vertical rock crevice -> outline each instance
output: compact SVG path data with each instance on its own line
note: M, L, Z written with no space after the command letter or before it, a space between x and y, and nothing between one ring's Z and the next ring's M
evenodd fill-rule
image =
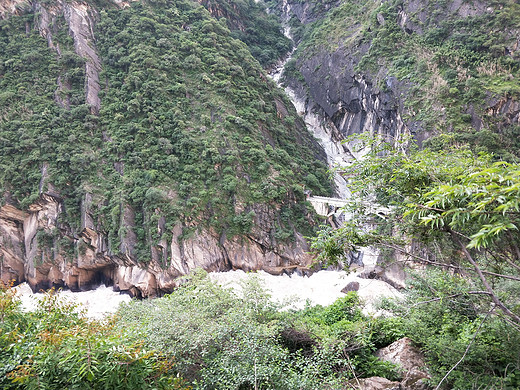
M51 5L34 2L33 6L38 15L36 20L37 28L41 36L47 40L48 47L56 51L57 55L61 57L61 51L59 45L53 38L53 30L58 16L63 16L68 26L70 35L73 39L74 43L74 48L77 55L84 59L85 63L85 101L91 108L92 114L98 115L101 104L101 100L99 96L100 89L99 77L102 67L101 59L95 45L94 27L98 17L97 11L88 4L84 2L67 2L61 0ZM70 89L70 86L59 77L57 78L57 89L55 95L56 102L61 106L66 108L70 108L70 102L67 98L63 99L61 96L67 93L61 93Z
M85 3L74 2L72 3L64 3L64 15L69 27L69 31L74 40L75 52L85 60L86 79L85 84L86 103L91 107L91 112L96 115L99 113L101 102L99 95L100 89L99 78L99 74L101 70L101 60L95 46L94 27L97 16L97 12Z

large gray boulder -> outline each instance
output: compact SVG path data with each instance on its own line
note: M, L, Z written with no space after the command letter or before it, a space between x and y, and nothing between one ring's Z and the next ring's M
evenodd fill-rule
M412 390L426 390L430 387L424 382L430 378L427 369L424 356L420 350L414 346L411 339L405 337L376 352L376 356L382 360L390 362L398 365L403 378L401 382L401 389Z

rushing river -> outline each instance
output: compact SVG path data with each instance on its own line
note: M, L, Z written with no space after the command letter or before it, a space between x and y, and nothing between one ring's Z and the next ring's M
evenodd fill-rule
M121 303L131 301L130 295L116 293L112 288L101 285L97 289L83 292L73 292L66 290L59 290L57 294L64 299L78 304L79 308L86 310L85 314L91 318L102 318L108 314L115 312ZM27 283L23 283L15 288L18 296L21 300L22 307L26 310L34 310L37 306L37 301L44 296L40 293L34 294Z
M366 304L364 312L376 314L375 304L380 297L400 297L401 295L398 291L386 283L378 280L360 278L356 272L350 273L343 271L320 271L308 276L301 276L296 274L276 276L261 271L248 274L240 270L209 274L210 278L218 284L228 288L233 288L239 293L242 281L251 276L258 278L274 302L289 303L289 307L297 309L302 308L308 303L312 305L329 305L345 294L340 291L349 283L354 281L359 283L358 295ZM109 287L103 285L94 290L83 292L58 291L59 296L67 300L75 302L85 309L87 317L96 318L101 318L107 314L114 313L122 302L128 302L132 299L128 295L116 293ZM15 288L25 310L33 310L37 304L37 300L41 298L43 294L33 294L29 286L25 283Z

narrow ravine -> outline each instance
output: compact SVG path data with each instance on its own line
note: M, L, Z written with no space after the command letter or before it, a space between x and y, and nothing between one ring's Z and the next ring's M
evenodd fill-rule
M339 168L347 165L352 161L353 157L343 146L340 141L334 139L332 130L325 120L311 110L307 108L305 97L301 97L290 87L283 84L283 73L285 69L285 65L291 60L297 48L296 43L291 33L289 23L291 11L291 5L285 0L282 1L282 12L281 19L284 35L293 42L293 50L273 70L269 76L276 82L279 87L284 89L287 95L293 104L298 114L304 121L311 134L313 134L325 151L330 169ZM335 195L340 198L347 198L350 194L346 182L342 176L337 171L334 173L335 191Z
M335 195L337 198L346 199L350 198L351 194L348 188L347 183L340 173L341 168L347 166L353 162L353 160L361 157L352 152L347 146L343 144L342 140L335 137L332 126L327 119L314 112L309 106L305 96L299 96L297 92L289 86L283 84L283 73L286 65L292 58L297 49L297 45L291 33L289 22L291 15L291 6L287 0L283 0L281 8L282 10L281 19L284 35L293 42L293 48L286 58L282 60L278 66L270 73L270 77L276 82L279 87L284 89L287 95L294 106L298 114L304 121L309 132L314 136L325 151L330 169L334 171ZM377 262L378 252L368 248L361 248L359 260L365 266L375 266Z

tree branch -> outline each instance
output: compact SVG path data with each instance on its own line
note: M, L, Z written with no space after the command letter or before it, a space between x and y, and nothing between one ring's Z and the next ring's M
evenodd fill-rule
M415 258L419 261L424 262L431 265L439 266L454 269L460 271L473 271L473 270L456 265L449 264L443 263L435 262L413 254L408 252L402 248L390 244L382 243L380 245L384 246L390 249L398 250L404 254L411 257ZM495 273L490 271L481 270L482 273L489 275L503 278L518 281L520 281L520 277Z
M406 314L408 315L409 311L414 307L424 304L442 300L456 297L467 294L474 295L491 295L489 292L485 291L471 291L467 292L459 293L443 297L433 298L426 301L422 301L414 304L409 307Z
M454 240L459 246L464 254L467 260L471 263L484 286L486 290L490 293L491 298L497 307L498 306L502 311L502 312L512 319L515 323L520 324L520 317L515 314L508 309L502 301L497 297L492 288L489 284L484 274L469 252L464 244L460 240L457 234L450 229L448 230Z
M490 254L496 260L502 260L506 262L514 268L518 270L520 270L520 266L512 262L507 254L500 253L496 253L489 248L486 248L486 252ZM510 257L514 258L512 252ZM517 258L520 260L520 257Z
M517 244L516 244L514 239L510 231L507 231L508 236L510 240L510 244L513 248L515 252L517 260L520 260L520 249Z
M484 323L495 308L496 307L492 307L480 324L473 336L465 351L463 355L457 363L449 370L436 387L435 390L438 390L443 382L449 375L463 360L467 354L475 339L480 330Z
M520 278L518 277L508 275L500 274L489 271L482 270L481 272L488 275L499 277L512 280L519 281L520 281Z

